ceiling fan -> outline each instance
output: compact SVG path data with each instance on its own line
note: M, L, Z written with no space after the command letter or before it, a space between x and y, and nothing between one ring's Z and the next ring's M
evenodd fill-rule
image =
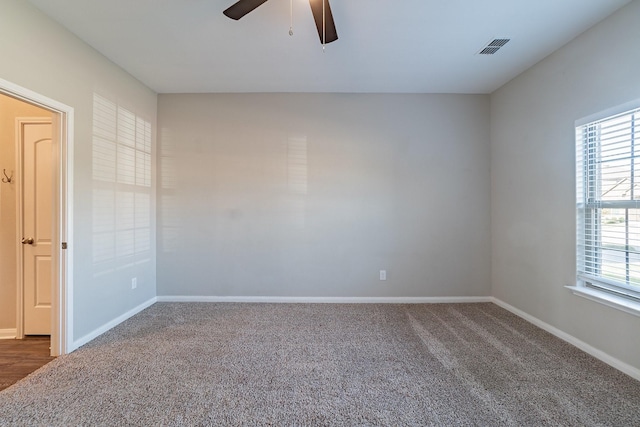
M309 0L312 12L321 42L323 44L330 43L338 39L338 36L328 0ZM222 12L228 17L235 20L238 20L258 7L268 0L240 0Z

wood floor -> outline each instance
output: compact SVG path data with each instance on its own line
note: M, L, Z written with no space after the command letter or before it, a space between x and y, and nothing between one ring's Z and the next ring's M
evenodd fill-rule
M50 356L50 336L30 336L22 340L9 339L5 340L0 340L0 390L5 389L49 362L55 358Z

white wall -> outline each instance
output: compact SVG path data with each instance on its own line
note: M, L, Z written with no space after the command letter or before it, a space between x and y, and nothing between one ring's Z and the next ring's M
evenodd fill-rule
M636 317L573 295L562 286L575 284L575 120L640 97L640 1L634 1L492 94L491 98L492 230L492 290L495 297L635 367L640 369L640 317Z
M94 96L98 94L150 124L154 142L157 105L157 95L25 1L0 0L0 77L75 108L74 214L74 240L73 338L78 339L140 304L155 296L155 243L153 231L150 236L150 248L144 256L137 253L135 257L114 256L105 269L106 262L96 263L96 254L110 250L106 241L111 239L117 247L124 247L122 236L116 229L102 234L96 241L97 223L101 225L111 220L104 217L105 210L96 203L96 191L112 192L114 200L127 189L125 185L95 180L93 172L96 157L93 118ZM150 231L154 229L155 208L152 189L148 210L143 209L150 224ZM131 290L131 277L138 277L138 286L135 291ZM121 158L109 160L118 168Z
M490 228L489 111L488 96L471 95L255 94L159 95L159 162L158 295L345 297L385 297L486 296L490 294ZM379 281L379 269L387 269L388 281Z

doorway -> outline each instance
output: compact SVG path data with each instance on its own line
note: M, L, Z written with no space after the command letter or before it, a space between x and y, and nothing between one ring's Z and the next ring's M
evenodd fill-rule
M14 199L16 203L14 237L11 242L14 246L16 279L13 283L14 288L15 338L22 338L26 335L45 335L49 332L51 339L51 355L56 356L67 353L72 349L71 321L72 317L72 216L72 149L73 109L65 105L7 81L0 79L0 97L18 104L24 109L35 108L46 113L35 118L33 114L24 114L7 119L7 109L0 109L0 115L14 124L14 145L19 145L30 138L34 152L28 153L25 147L17 147L13 160L6 156L0 157L9 176L14 175L11 183L2 183L2 201ZM29 162L45 160L50 170L41 169L42 165L36 166L40 172L25 177L24 173L30 166L24 164L25 159ZM34 203L41 207L41 214L28 216L28 203ZM29 316L30 303L40 318L35 326ZM17 285L26 279L33 286L28 289ZM5 325L0 325L0 330L7 331L6 320L0 316ZM7 283L2 283L2 292L5 296ZM25 189L22 180L31 182ZM5 208L0 215L10 216ZM29 193L34 188L39 189L37 194ZM2 221L2 227L6 223L11 221Z

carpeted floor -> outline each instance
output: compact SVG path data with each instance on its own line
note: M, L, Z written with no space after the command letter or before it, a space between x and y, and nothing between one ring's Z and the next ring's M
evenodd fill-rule
M334 425L540 426L545 425L588 426L640 426L640 383L493 304L380 305L193 303L158 303L68 356L61 356L32 375L0 393L0 425L143 425L258 425L299 426Z

